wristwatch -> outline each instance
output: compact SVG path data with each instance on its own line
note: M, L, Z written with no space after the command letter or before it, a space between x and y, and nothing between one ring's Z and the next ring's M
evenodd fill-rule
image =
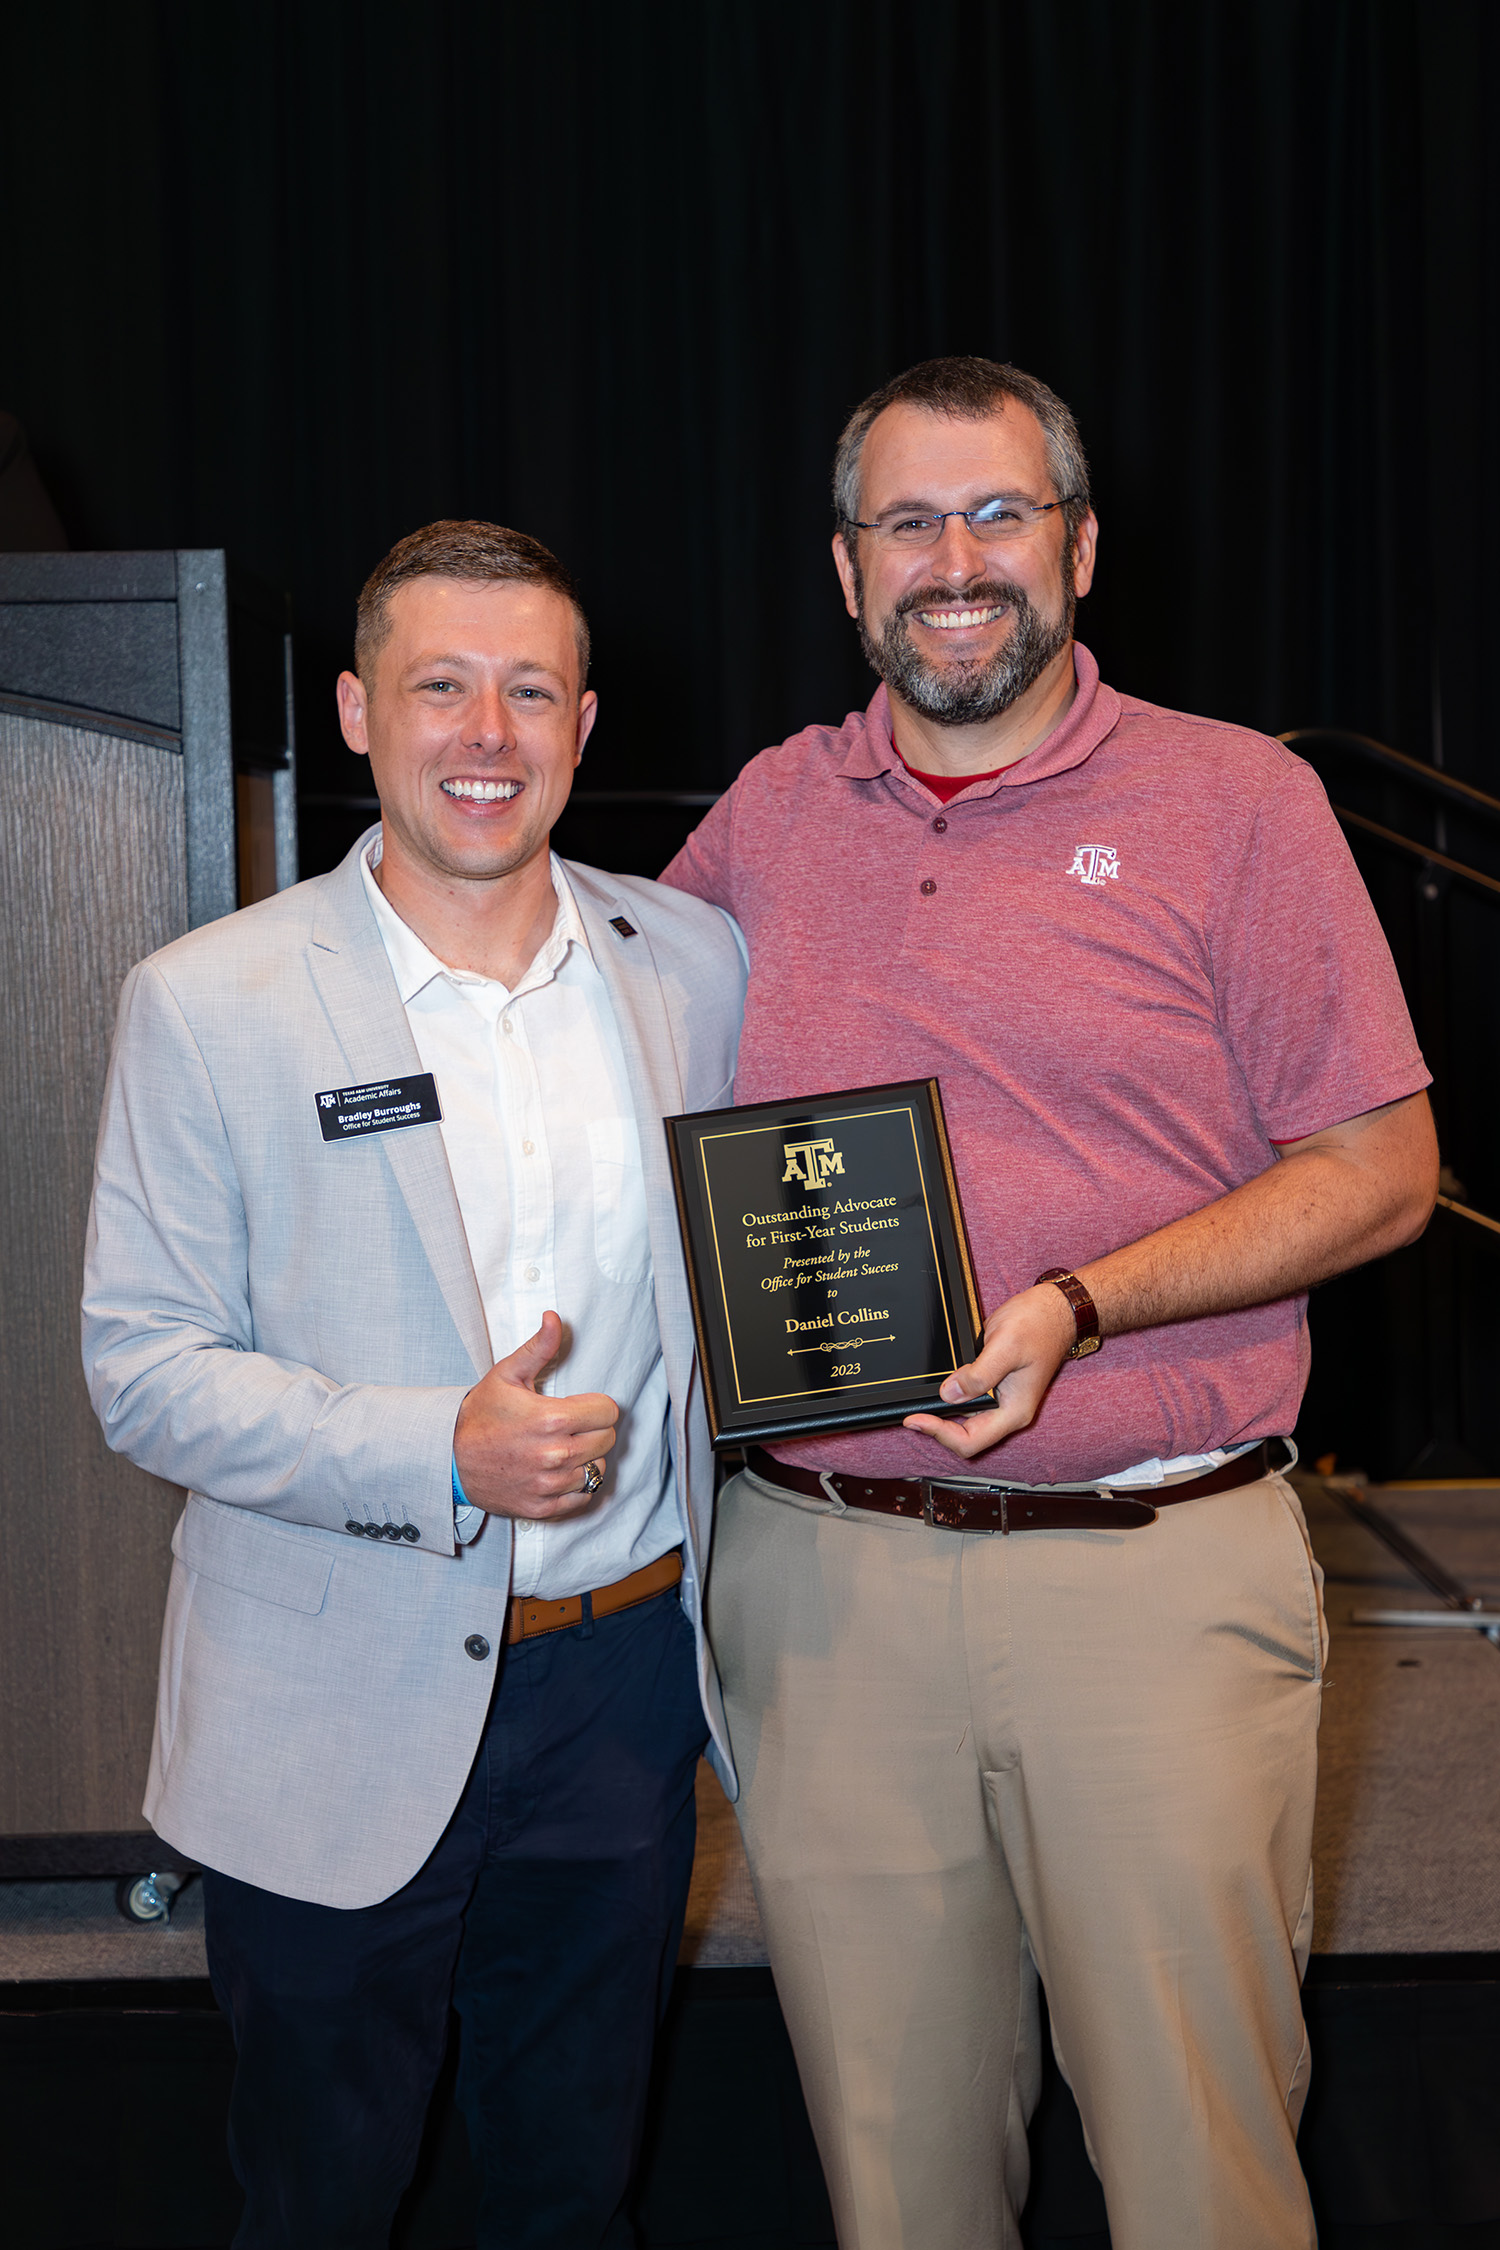
M1039 1274L1035 1285L1053 1283L1068 1300L1075 1316L1076 1340L1067 1355L1073 1359L1081 1359L1099 1350L1102 1342L1097 1308L1085 1285L1071 1272L1063 1268L1053 1268Z

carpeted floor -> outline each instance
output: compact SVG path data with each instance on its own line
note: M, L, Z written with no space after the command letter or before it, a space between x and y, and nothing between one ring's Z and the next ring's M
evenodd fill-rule
M174 1907L171 1927L128 1922L117 1909L114 1881L7 1881L0 1882L0 1982L35 1983L52 1981L101 1982L116 1980L202 1979L207 1973L204 1949L201 1886L190 1880ZM141 1873L149 1870L149 1836L142 1854Z
M1500 1952L1500 1651L1475 1630L1377 1627L1352 1623L1355 1610L1390 1608L1435 1611L1443 1606L1364 1526L1356 1524L1317 1480L1300 1480L1313 1543L1326 1575L1325 1602L1331 1637L1320 1741L1320 1776L1315 1841L1315 1953L1336 1955ZM1370 1489L1379 1509L1474 1592L1500 1604L1500 1487L1411 1486Z
M0 1995L6 1983L200 1979L206 1976L201 1887L190 1879L174 1905L171 1926L130 1923L119 1913L114 1881L10 1881L0 1881ZM765 1947L734 1814L706 1763L698 1775L699 1844L680 1959L683 1966L702 1968L764 1965ZM141 1872L149 1867L149 1838L142 1851Z
M1356 1608L1438 1608L1437 1600L1315 1478L1299 1479L1313 1542L1324 1569L1332 1644L1324 1706L1317 1833L1315 1952L1336 1955L1500 1953L1500 1650L1474 1631L1375 1628L1352 1623ZM0 1882L0 1982L202 1978L205 1974L200 1888L189 1882L167 1928L129 1924L117 1912L113 1882ZM681 1960L696 1968L761 1966L767 1955L733 1813L706 1765L698 1775L699 1847ZM1371 1490L1381 1508L1475 1591L1500 1604L1500 1487L1412 1486Z
M1323 1570L1331 1643L1320 1740L1320 1787L1315 1837L1315 1952L1325 1955L1500 1953L1500 1651L1476 1631L1356 1626L1353 1611L1374 1608L1437 1610L1437 1598L1315 1478L1298 1478L1311 1537ZM760 1963L767 1957L732 1810L706 1766L698 1784L700 1839L683 1960L699 1966ZM1500 1487L1411 1486L1370 1491L1381 1510L1472 1590L1500 1606Z
M697 1790L698 1844L680 1959L680 1965L701 1968L762 1966L767 1962L766 1947L735 1815L706 1762L699 1767Z

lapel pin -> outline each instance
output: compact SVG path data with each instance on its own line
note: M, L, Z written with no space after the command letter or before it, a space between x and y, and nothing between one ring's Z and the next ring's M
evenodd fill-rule
M629 938L637 934L635 927L624 916L610 917L610 925L622 939Z

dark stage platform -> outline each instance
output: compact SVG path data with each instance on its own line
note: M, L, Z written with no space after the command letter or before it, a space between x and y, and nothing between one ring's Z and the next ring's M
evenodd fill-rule
M1356 1610L1437 1610L1437 1599L1314 1478L1299 1479L1326 1585L1333 1644L1323 1722L1315 1949L1306 1998L1316 2066L1302 2143L1325 2246L1346 2250L1500 2250L1500 1651L1475 1629L1358 1624ZM201 2250L230 2241L237 2200L221 2142L232 2049L206 1984L198 1890L183 1892L170 1929L128 1926L117 1914L112 1883L10 1883L0 1884L0 2227L7 2250ZM705 1768L700 1778L700 1846L676 1996L663 2051L638 2217L647 2250L808 2250L832 2240L827 2205L731 1811ZM1032 2250L1106 2250L1105 2217L1069 2093L1053 2073L1034 2128L1036 2175L1025 2228ZM1500 1486L1414 1485L1372 1492L1383 1512L1475 1591L1500 1601ZM435 2105L422 2169L395 2239L408 2250L458 2250L471 2241L472 2188L462 2126L445 2087Z

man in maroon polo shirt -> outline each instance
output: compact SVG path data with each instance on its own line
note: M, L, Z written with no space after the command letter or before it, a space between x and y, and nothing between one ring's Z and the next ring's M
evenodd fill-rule
M1318 1574L1283 1466L1308 1368L1307 1287L1416 1237L1437 1189L1427 1077L1375 917L1315 776L1272 739L1147 705L1106 687L1071 626L1094 573L1098 529L1073 417L1043 384L991 361L952 358L923 364L865 401L844 431L835 465L835 564L881 688L842 728L812 727L750 763L665 873L739 918L752 958L736 1095L749 1102L933 1075L940 1080L987 1318L983 1348L944 1395L997 1401L955 1421L914 1414L900 1429L776 1444L723 1494L708 1602L742 1791L738 1809L845 2250L958 2250L1017 2242L1038 2073L1037 1972L1106 2196L1114 2250L1303 2250L1315 2233L1293 2141L1308 2074L1298 1986L1310 1932L1310 1840L1323 1643ZM1005 1538L894 1513L917 1479L1026 1486L1042 1528ZM1077 1487L1122 1496L1120 1530L1057 1527Z

